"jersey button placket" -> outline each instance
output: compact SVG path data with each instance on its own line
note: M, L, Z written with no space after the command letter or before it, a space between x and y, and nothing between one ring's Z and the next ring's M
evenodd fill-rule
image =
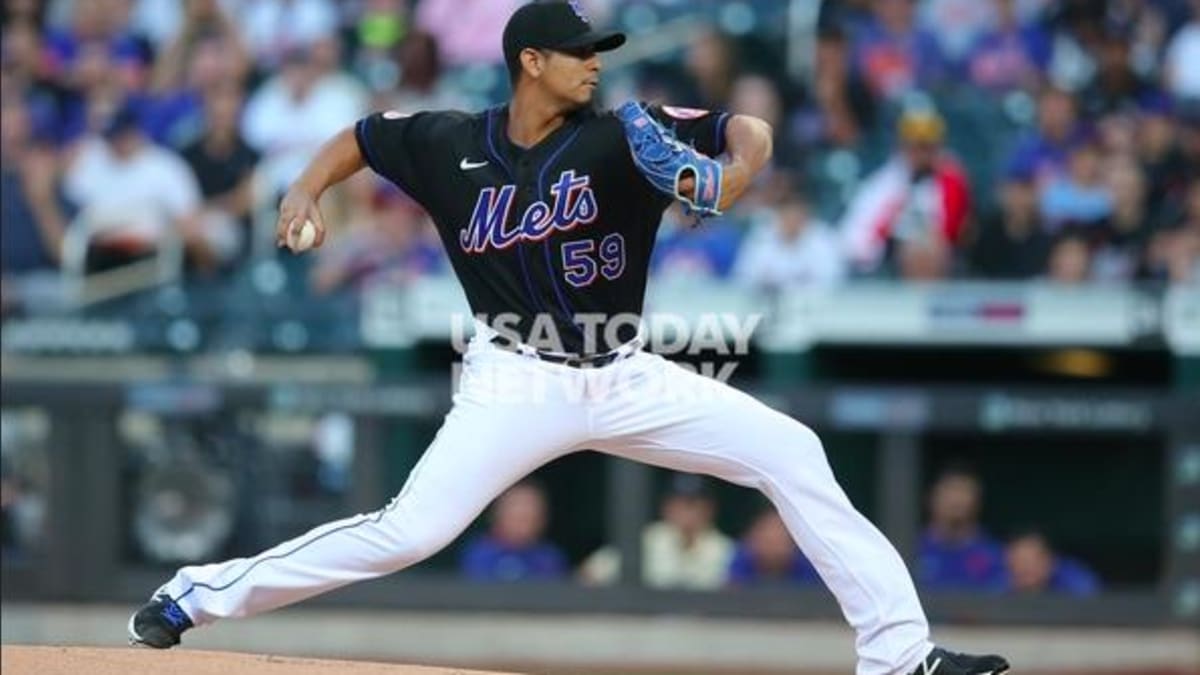
M517 162L517 179L519 186L519 192L523 202L528 205L537 200L536 187L534 184L534 177L531 175L529 159L524 157Z

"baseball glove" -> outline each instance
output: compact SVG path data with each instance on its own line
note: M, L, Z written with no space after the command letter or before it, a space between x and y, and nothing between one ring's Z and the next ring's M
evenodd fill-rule
M701 216L720 215L719 207L723 167L718 161L708 157L679 140L644 109L641 104L630 100L615 111L618 119L622 122L635 164L649 182L658 190L684 203L688 211ZM680 181L690 176L694 179L694 189L690 197L680 193Z

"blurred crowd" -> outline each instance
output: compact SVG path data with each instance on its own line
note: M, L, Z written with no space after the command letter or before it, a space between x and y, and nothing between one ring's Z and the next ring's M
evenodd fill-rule
M779 514L768 504L763 506L736 540L717 528L718 502L709 480L693 474L672 474L659 508L658 518L642 530L639 578L648 588L685 590L820 585L820 575L795 544ZM1081 597L1096 594L1101 588L1098 576L1081 562L1057 552L1045 534L1034 528L1014 530L1005 541L994 536L981 525L982 489L978 475L967 466L953 465L944 468L930 489L927 501L928 520L918 546L914 575L918 585L929 590L992 593L1035 594L1050 593ZM545 536L550 513L545 492L536 482L526 481L513 487L495 501L489 515L490 529L467 540L460 554L460 570L467 579L483 582L507 582L574 579L589 586L603 586L617 582L623 562L617 549L609 545L590 554L574 572L565 553Z
M756 2L760 31L731 32L713 3L654 0L648 5L683 9L714 20L669 55L622 66L605 102L633 95L763 116L776 130L776 165L735 211L696 226L672 210L665 217L653 263L654 275L722 279L763 287L836 284L855 277L1041 279L1063 282L1195 282L1200 276L1200 69L1189 66L1200 61L1200 0L825 0L807 33L779 33L790 2ZM175 261L188 279L228 280L256 256L276 256L268 227L280 193L327 138L370 110L476 108L501 102L506 94L498 33L519 0L4 0L2 53L3 199L0 226L6 307L16 302L9 280L38 274L96 274L148 259ZM435 231L418 205L364 171L323 204L335 235L303 273L308 291L319 296L448 272ZM625 0L585 1L598 20L634 29L639 16Z
M735 214L726 239L693 231L679 237L710 242L709 267L721 273L727 241L740 240L730 268L733 278L756 285L827 284L850 278L1048 280L1059 283L1196 282L1200 277L1200 89L1189 66L1200 53L1200 1L1159 0L825 0L817 22L812 76L803 85L729 67L728 87L717 86L720 76L703 77L701 104L760 115L775 124L778 174L763 181L763 208ZM668 234L663 261L670 268L673 240Z

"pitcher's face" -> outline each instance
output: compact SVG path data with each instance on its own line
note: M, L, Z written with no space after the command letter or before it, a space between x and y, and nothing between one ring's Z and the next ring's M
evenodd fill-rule
M581 107L591 103L599 84L602 62L594 48L589 46L570 50L541 50L543 68L540 81L545 90L553 97L569 104L573 107Z

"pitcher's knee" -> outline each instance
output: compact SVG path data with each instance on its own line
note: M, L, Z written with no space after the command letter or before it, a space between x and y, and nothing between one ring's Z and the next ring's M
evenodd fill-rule
M800 459L799 463L804 465L805 470L816 476L832 475L832 470L822 441L818 435L806 426L797 423L798 428L792 442L789 447L793 448L794 457L798 455Z
M771 431L771 438L760 443L763 451L758 453L761 470L769 477L789 476L796 472L812 474L815 470L828 469L828 461L821 438L808 427L788 417Z
M794 419L788 418L787 433L787 443L792 445L801 447L807 450L812 449L824 452L824 445L821 441L821 437L816 435L816 431L810 429L805 424L798 422Z
M818 435L806 425L790 417L781 414L773 418L773 423L767 426L764 431L768 437L759 441L779 450L790 449L804 453L824 454L823 443Z
M805 425L797 422L793 431L794 437L794 442L804 450L824 456L825 452L822 440L815 432Z

